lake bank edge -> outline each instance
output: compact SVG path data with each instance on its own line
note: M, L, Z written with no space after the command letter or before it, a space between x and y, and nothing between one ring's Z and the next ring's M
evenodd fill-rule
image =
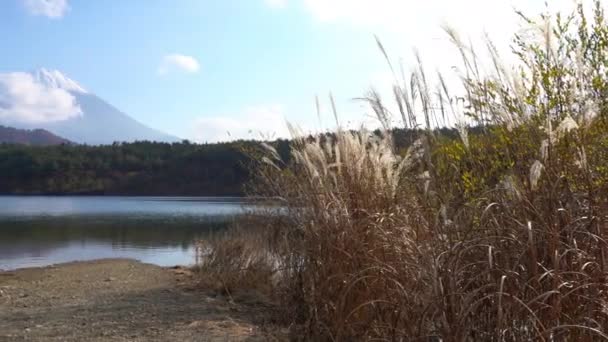
M46 340L61 336L61 340L130 340L137 338L157 340L176 339L186 341L196 341L202 338L210 340L225 340L226 336L233 340L283 340L275 327L269 327L264 322L268 320L269 306L237 301L215 294L200 286L191 268L181 266L163 267L144 263L131 259L101 259L90 261L78 261L41 267L32 267L0 272L0 340L20 338L31 340ZM85 325L91 329L82 329Z

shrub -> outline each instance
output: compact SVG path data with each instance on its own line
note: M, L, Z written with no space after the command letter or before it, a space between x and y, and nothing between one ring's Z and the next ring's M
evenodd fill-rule
M388 125L388 113L377 94L372 93L368 99L386 130L380 137L366 131L348 132L339 129L333 136L310 139L295 136L290 163L284 163L270 145L259 169L259 194L279 198L285 206L284 215L274 217L278 236L273 247L278 259L282 300L303 337L318 340L384 340L501 341L538 340L542 341L589 340L608 339L607 248L608 213L607 160L608 30L601 5L597 0L592 20L588 20L581 5L576 13L565 19L558 15L553 26L545 15L540 25L522 15L525 20L541 28L539 37L515 37L515 52L521 62L512 73L500 64L496 49L488 42L493 72L480 73L473 49L463 45L454 31L447 30L463 57L466 119L459 118L457 105L441 78L438 99L433 98L421 65L408 81L396 81L394 92L405 124L416 128L418 119L426 123L427 131L402 155L396 154ZM444 137L432 129L433 118L442 114L432 108L449 109L465 124L459 126L460 140Z
M199 280L204 287L218 292L229 297L240 291L250 292L255 291L257 295L267 298L272 294L276 267L274 259L270 251L266 246L268 242L266 234L260 229L245 229L236 224L224 232L217 233L197 242L197 263L195 268Z

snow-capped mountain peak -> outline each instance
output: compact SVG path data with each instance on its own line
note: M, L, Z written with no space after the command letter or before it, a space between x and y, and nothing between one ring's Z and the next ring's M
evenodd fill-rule
M87 91L78 83L59 71L46 69L39 69L28 73L20 72L0 73L0 125L8 126L20 129L44 129L73 142L95 145L102 144L111 144L115 142L153 141L176 142L180 139L151 128L137 121L94 94Z
M43 68L33 71L32 75L37 82L46 86L50 88L55 88L62 89L67 91L87 94L88 92L80 85L76 82L57 70L50 70Z

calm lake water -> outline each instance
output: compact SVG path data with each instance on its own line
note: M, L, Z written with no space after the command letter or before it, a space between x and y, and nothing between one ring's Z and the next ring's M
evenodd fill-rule
M42 266L73 261L106 258L130 258L163 266L184 265L193 264L195 259L194 242L205 235L224 228L237 216L254 207L238 198L186 197L64 197L42 196L0 196L0 270Z

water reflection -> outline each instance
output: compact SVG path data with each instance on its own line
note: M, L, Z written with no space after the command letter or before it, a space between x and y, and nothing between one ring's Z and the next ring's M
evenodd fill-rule
M164 266L191 264L194 260L194 242L205 235L224 228L249 206L236 199L184 198L123 198L33 197L0 197L0 269L10 269L47 265L78 260L88 260L104 258L131 258Z
M43 216L102 215L107 214L116 215L167 216L165 217L188 216L225 215L238 213L242 211L242 205L248 204L243 199L226 197L124 197L115 196L109 197L96 196L84 197L62 196L0 196L0 217L14 217L29 218L35 216Z

